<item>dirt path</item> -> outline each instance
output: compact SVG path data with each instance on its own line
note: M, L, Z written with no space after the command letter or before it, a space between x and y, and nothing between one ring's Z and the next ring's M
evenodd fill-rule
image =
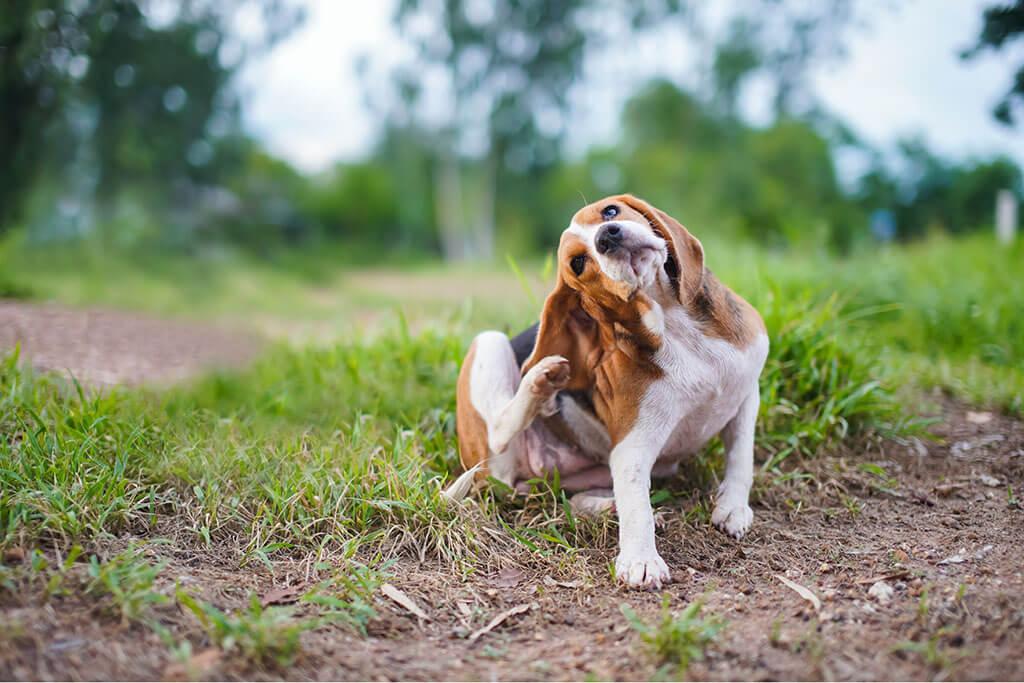
M704 660L692 664L688 676L694 679L1024 679L1024 508L1024 423L949 403L936 430L941 443L884 444L872 452L834 452L800 466L812 477L766 488L755 503L755 528L741 543L725 537L702 520L685 520L697 501L682 498L660 508L659 548L678 580L667 588L673 610L703 596L706 611L724 618L728 624ZM659 668L621 614L620 605L629 604L650 622L657 617L662 595L622 591L600 570L584 580L565 574L553 578L524 561L497 574L462 577L437 562L405 559L393 568L393 582L426 609L431 620L422 622L382 597L366 638L327 628L304 635L300 658L288 670L248 670L235 660L206 656L195 673L201 678L436 679L650 679ZM27 356L42 367L67 367L98 382L163 380L208 364L238 360L241 341L222 331L99 311L81 313L49 307L0 304L0 346L21 339ZM167 647L147 628L130 626L71 598L48 604L5 605L0 620L19 626L17 651L0 652L0 677L57 679L158 678L180 673ZM246 595L301 581L304 564L280 565L273 574L254 563L244 566L219 552L179 548L172 544L161 551L168 562L160 580L202 588L205 597L226 610L243 606ZM614 541L583 551L589 567L603 568L614 558ZM468 636L508 609L529 606L473 642ZM797 594L779 576L809 589L821 601L818 608ZM164 618L184 624L187 615L173 613Z
M139 314L100 309L72 309L53 304L38 304L0 300L0 353L5 353L20 343L22 358L41 370L68 371L83 383L95 385L161 383L176 381L210 367L241 364L252 358L260 345L256 338L210 325L168 320Z

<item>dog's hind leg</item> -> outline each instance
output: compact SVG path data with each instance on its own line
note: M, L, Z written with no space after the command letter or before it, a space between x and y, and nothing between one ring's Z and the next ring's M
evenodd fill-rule
M752 523L753 513L748 503L749 493L753 480L754 438L760 398L758 386L755 382L736 415L720 433L726 450L726 463L724 477L717 494L715 507L712 514L712 523L733 537L741 539Z
M458 398L458 412L460 444L464 466L485 465L490 475L512 487L519 471L519 463L526 455L525 431L539 414L549 414L555 411L554 395L569 381L569 364L564 358L554 356L542 359L522 379L512 346L507 336L499 332L483 332L474 339L460 375Z

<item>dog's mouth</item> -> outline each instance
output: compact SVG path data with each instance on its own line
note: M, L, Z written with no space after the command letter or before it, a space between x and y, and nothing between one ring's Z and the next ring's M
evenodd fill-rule
M614 291L617 296L625 301L629 301L639 291L652 285L665 257L665 248L650 244L637 244L627 246L623 245L614 251L605 255L614 265L609 264L613 273L612 277L616 281Z
M623 254L623 260L627 263L634 282L638 288L651 284L649 280L661 265L660 260L664 255L664 250L652 245L639 245L632 248L627 252Z

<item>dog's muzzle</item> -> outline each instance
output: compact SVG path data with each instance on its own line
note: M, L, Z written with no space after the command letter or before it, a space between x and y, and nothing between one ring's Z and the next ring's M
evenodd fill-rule
M623 232L621 226L615 223L604 224L599 230L595 242L598 253L603 255L615 251L621 246L623 239Z

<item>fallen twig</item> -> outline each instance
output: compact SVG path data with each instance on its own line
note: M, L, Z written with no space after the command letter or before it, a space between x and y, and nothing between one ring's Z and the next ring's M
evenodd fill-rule
M530 610L534 604L522 604L511 608L497 615L485 626L471 634L468 639L472 643L482 636L488 633L510 617Z
M809 589L786 578L780 575L774 576L804 599L811 603L816 611L820 611L821 607L820 599Z
M855 583L859 585L864 585L873 584L882 581L886 581L899 578L904 578L910 574L910 570L899 570L887 574L856 580Z
M387 597L417 617L425 621L431 621L430 617L407 595L402 591L389 583L385 583L380 587L381 592Z

